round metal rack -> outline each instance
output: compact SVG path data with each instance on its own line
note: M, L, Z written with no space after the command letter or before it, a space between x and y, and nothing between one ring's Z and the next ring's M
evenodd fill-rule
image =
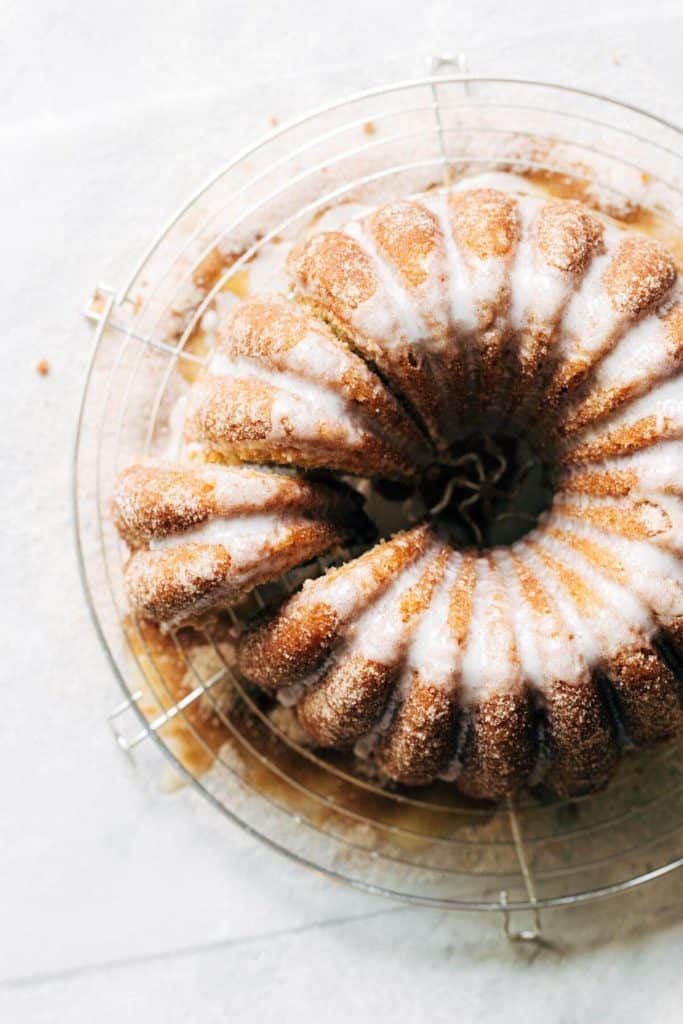
M167 452L186 390L207 356L215 307L233 299L262 277L280 287L277 252L331 210L446 185L465 175L507 171L553 193L579 197L666 240L683 257L683 163L680 128L639 110L593 94L545 83L457 74L450 60L436 60L427 77L381 87L337 102L280 128L228 164L168 223L120 291L98 288L87 313L96 324L95 345L83 401L76 452L75 496L78 543L84 584L97 627L125 698L111 716L120 745L130 751L151 737L179 770L223 813L288 857L370 892L443 908L494 911L528 916L523 926L508 927L514 937L537 938L540 909L587 901L635 886L683 865L683 751L672 747L645 755L630 753L608 791L566 803L545 792L527 791L497 808L456 797L444 783L421 791L387 787L351 759L310 749L285 715L264 704L233 671L230 623L217 621L164 637L130 615L122 584L123 553L109 516L109 498L116 472L141 455ZM274 595L267 590L232 612L233 624ZM299 582L291 577L278 585L280 594Z

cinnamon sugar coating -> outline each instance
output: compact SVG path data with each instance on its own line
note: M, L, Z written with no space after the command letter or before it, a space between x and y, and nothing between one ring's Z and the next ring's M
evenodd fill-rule
M653 645L645 642L622 650L605 664L604 671L615 693L620 713L630 739L638 746L650 746L674 738L680 734L682 715L679 684L675 676L659 652Z
M390 777L406 785L414 786L426 784L434 780L448 765L456 748L458 723L460 715L456 697L442 688L431 685L416 672L411 680L407 696L398 708L377 752L377 759L380 766Z
M595 678L591 678L570 682L556 682L545 697L542 711L548 760L546 780L555 791L564 796L573 797L601 789L609 782L618 761L619 751L616 727L610 715L607 703Z
M368 219L368 227L378 249L389 263L395 266L407 287L416 288L425 283L428 274L427 265L429 255L442 249L443 243L438 219L428 208L416 201L399 201L379 208Z
M394 680L395 671L392 666L387 666L358 655L352 655L336 662L320 683L302 697L297 706L298 719L305 729L321 746L332 747L347 745L369 732L384 707Z
M585 271L593 255L603 248L604 228L600 220L583 205L574 201L556 201L544 205L538 215L536 226L538 245L543 256L549 264L559 270L577 274Z
M194 468L157 465L129 467L119 478L113 501L114 518L120 533L133 552L125 567L125 582L132 605L140 616L171 626L226 603L339 544L365 525L355 493L342 487L326 487L298 478L244 468L208 466Z
M442 778L473 799L500 800L533 777L567 798L605 787L622 755L621 740L645 747L682 735L681 678L683 667L683 294L674 258L660 242L621 228L583 204L492 188L461 186L382 204L344 227L316 233L294 245L287 260L292 296L254 296L239 304L218 326L216 348L191 397L185 439L217 466L131 467L119 480L113 506L115 523L132 551L125 571L131 603L141 615L172 626L226 603L331 548L367 534L367 523L348 490L329 488L304 477L246 468L246 462L412 481L434 457L451 458L451 443L485 426L526 435L532 447L552 458L557 491L553 506L534 530L505 550L463 551L429 524L413 526L312 580L240 636L239 672L269 695L296 704L299 724L320 747L357 747L397 784L418 787Z
M362 475L380 473L389 477L408 477L431 456L428 442L385 385L348 346L300 305L276 295L245 299L219 328L217 346L208 369L197 383L187 425L188 439L203 442L226 459L297 465L302 468L330 468Z
M624 239L619 245L613 260L605 275L605 286L612 302L617 310L636 317L662 300L675 282L677 274L675 261L669 252L657 241L634 235Z
M190 528L205 522L216 510L215 486L209 478L177 468L134 465L124 471L119 477L112 502L114 522L121 536L133 547L143 547L153 538Z
M458 787L465 795L478 799L496 800L516 790L530 772L534 761L534 739L531 707L528 693L509 691L494 695L482 701L471 713L461 771L457 778Z
M466 252L481 260L489 258L505 256L510 252L518 236L517 205L513 197L493 189L475 189L452 194L449 199L454 235Z
M371 260L360 245L352 238L342 232L324 232L293 248L288 260L289 266L309 294L343 322L348 319L349 313L370 299L378 286Z

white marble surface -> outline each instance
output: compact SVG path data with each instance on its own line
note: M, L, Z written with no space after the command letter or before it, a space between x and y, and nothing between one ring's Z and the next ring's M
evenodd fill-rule
M285 117L353 86L353 65L363 77L374 63L378 81L390 74L389 56L464 48L472 68L544 77L597 88L681 119L683 12L679 3L649 4L632 0L519 0L515 5L485 0L430 0L405 7L385 0L345 0L335 8L308 0L171 3L7 2L0 12L0 94L3 112L2 301L5 371L0 379L3 651L0 819L0 1019L9 1022L203 1022L242 1020L430 1019L573 1021L680 1020L683 874L602 905L547 915L549 950L508 945L496 918L456 916L396 906L346 891L283 862L232 827L190 790L165 797L149 772L139 770L116 749L104 721L117 694L81 597L72 542L70 468L75 419L91 335L78 313L97 280L118 284L150 236L185 196L232 152L267 129L270 114ZM52 365L48 378L35 373L40 358Z

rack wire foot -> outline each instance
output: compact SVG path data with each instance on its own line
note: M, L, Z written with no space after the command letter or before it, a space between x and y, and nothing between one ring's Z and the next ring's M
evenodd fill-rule
M142 334L135 330L132 324L120 319L113 319L111 314L115 306L119 311L125 302L133 310L135 305L129 298L118 302L116 290L106 285L97 285L82 311L85 318L96 325L100 337L107 328L150 347L166 355L187 361L201 367L205 366L207 359L184 349L185 338L176 346L164 342L149 335Z
M104 319L106 319L108 311L115 302L116 298L116 289L107 285L100 284L95 287L89 300L83 309L83 314L85 318L98 325Z
M508 895L504 889L500 894L500 903L504 907L503 914L503 930L507 939L512 942L521 942L539 945L547 945L543 935L540 911L535 906L529 913L530 917L528 926L514 927L513 918L524 912L507 909Z
M134 748L148 736L149 730L140 730L131 736L126 735L120 726L120 719L135 708L142 698L142 692L138 690L114 707L108 716L107 720L117 744L124 753L130 754Z
M455 74L465 75L469 73L469 67L466 55L463 50L455 53L438 54L432 55L428 58L428 72L433 75L457 73ZM469 94L470 88L469 82L465 82L465 91Z
M117 743L124 752L129 753L150 736L157 733L160 729L196 702L220 681L226 678L227 670L222 667L218 672L195 687L181 699L158 715L144 724L141 728L130 737L126 736L118 726L118 719L127 712L134 709L139 703L143 695L141 691L137 691L128 698L115 707L108 717L109 724L113 732Z

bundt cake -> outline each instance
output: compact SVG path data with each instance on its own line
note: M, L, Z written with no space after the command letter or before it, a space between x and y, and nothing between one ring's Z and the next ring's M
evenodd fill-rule
M121 476L114 501L116 524L132 551L125 570L132 605L143 616L173 627L368 531L356 494L369 495L368 512L388 505L402 509L403 523L388 538L314 579L240 634L237 661L243 678L294 707L301 725L320 747L352 747L399 784L422 785L443 778L470 797L497 799L531 779L573 796L605 786L626 745L651 745L678 736L683 728L683 377L683 301L674 258L659 242L619 225L578 202L491 188L460 187L381 205L342 229L318 232L294 246L288 258L292 295L247 298L221 323L213 356L193 392L186 422L187 466L135 466ZM545 507L510 514L534 519L508 544L488 529L510 482L508 458L486 440L494 435L524 442L553 488ZM336 487L321 469L348 475ZM434 501L434 480L444 495Z

